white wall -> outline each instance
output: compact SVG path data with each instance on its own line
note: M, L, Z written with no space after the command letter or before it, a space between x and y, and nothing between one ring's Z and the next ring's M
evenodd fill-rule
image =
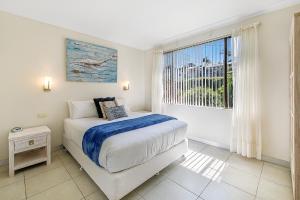
M290 103L289 94L289 38L291 21L293 13L300 10L300 5L292 7L255 17L245 21L199 34L174 42L163 47L166 50L214 38L231 32L235 28L252 23L257 21L261 22L259 33L259 45L261 61L261 72L262 82L261 86L262 92L262 132L263 154L265 156L287 161L289 161L290 149L289 108ZM165 113L176 116L189 123L188 135L193 138L210 141L225 146L229 146L231 127L231 110L205 108L173 105L164 105ZM151 71L152 64L150 60L152 56L152 49L145 53L146 65L148 69L145 69L145 73ZM146 91L151 91L151 80L146 81ZM151 110L151 103L147 102L147 108Z
M231 116L232 112L228 109L224 109L206 108L194 106L173 105L165 104L164 107L164 112L170 115L172 115L184 120L184 121L188 122L188 132L189 138L199 140L210 143L213 145L219 146L225 148L229 148L230 138L227 136L230 136L231 124Z
M144 109L145 104L144 65L144 53L145 52L106 41L68 30L31 20L0 12L0 66L1 70L0 75L0 147L0 160L8 158L8 145L7 138L9 129L16 126L27 127L45 124L49 126L52 130L52 147L60 145L62 141L63 125L63 120L68 114L66 103L67 100L91 99L94 97L109 96L115 96L124 97L133 110L137 110ZM70 38L102 45L108 47L114 48L118 50L118 83L88 83L70 82L66 81L66 62L65 39ZM53 91L46 93L42 91L42 81L44 76L51 76L53 79ZM130 81L130 90L125 92L122 89L122 81ZM46 113L48 117L44 118L38 118L38 113Z

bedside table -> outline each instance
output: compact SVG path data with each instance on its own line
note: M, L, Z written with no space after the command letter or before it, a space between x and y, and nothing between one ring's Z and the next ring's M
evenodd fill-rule
M46 161L48 166L51 162L51 130L46 126L41 126L39 127L27 128L22 131L15 133L10 132L8 137L9 145L9 176L14 176L15 171L26 167Z

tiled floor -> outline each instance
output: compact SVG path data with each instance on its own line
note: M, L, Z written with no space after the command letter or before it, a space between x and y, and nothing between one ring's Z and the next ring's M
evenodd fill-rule
M289 169L268 163L244 158L224 150L193 141L189 141L189 151L185 157L172 164L161 172L160 175L155 176L139 187L123 199L132 200L249 200L287 200L292 199L291 181ZM6 166L0 168L0 199L7 200L84 200L107 200L105 196L84 171L80 171L78 163L66 152L61 150L54 153L51 166L41 165L22 170L14 178L9 178Z

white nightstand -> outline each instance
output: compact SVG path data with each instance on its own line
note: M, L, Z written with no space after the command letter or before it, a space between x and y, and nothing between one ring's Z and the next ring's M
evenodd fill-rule
M47 161L48 166L51 162L51 130L46 126L41 126L39 127L27 128L20 132L14 133L10 132L8 137L9 145L9 176L14 176L14 172L19 169L33 165L39 163Z

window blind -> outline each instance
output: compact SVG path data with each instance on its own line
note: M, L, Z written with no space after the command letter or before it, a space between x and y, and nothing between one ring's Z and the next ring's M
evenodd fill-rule
M228 37L221 39L169 52L164 53L163 92L163 99L164 103L211 107L222 107L228 108L232 107L232 67L231 44L231 37Z

